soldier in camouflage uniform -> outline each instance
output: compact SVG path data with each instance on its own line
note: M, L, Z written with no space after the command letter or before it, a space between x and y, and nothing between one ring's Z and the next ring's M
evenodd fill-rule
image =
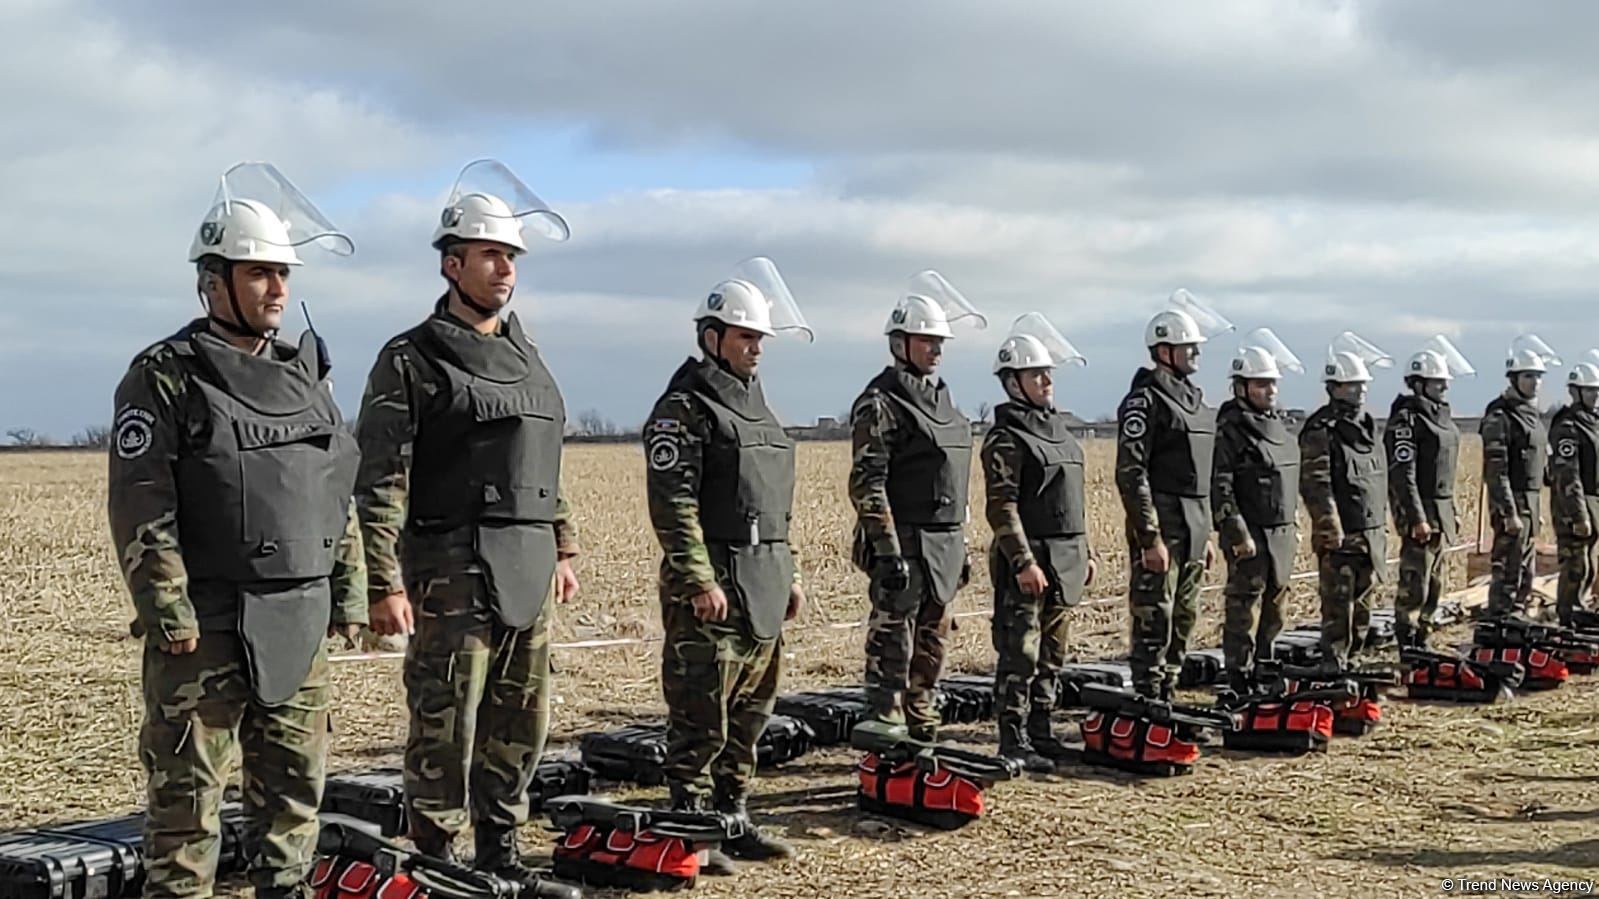
M1398 584L1395 600L1395 634L1398 646L1426 648L1434 615L1442 593L1441 573L1444 548L1457 538L1457 522L1453 494L1459 450L1459 432L1445 396L1453 373L1445 354L1429 348L1414 355L1407 366L1406 383L1411 393L1399 395L1392 405L1383 437L1389 461L1388 482L1395 526L1401 537Z
M1509 384L1502 395L1490 402L1478 428L1483 442L1483 477L1494 535L1492 543L1488 614L1498 616L1527 612L1532 596L1535 542L1541 519L1541 492L1544 482L1547 436L1537 405L1538 389L1550 359L1535 346L1514 344L1506 359L1506 374Z
M731 857L759 861L793 857L795 848L749 823L746 805L756 767L757 743L771 715L782 673L783 623L796 617L805 599L789 535L795 477L795 447L767 403L757 370L763 339L786 329L810 335L771 261L758 256L715 287L695 314L702 358L684 361L655 405L645 430L648 508L662 551L660 594L664 630L662 683L669 714L665 773L674 809L712 809L744 818L746 834L708 853L707 874L732 873Z
M514 313L501 317L514 291L518 256L526 251L522 218L551 238L565 240L566 224L497 163L477 162L465 169L433 234L447 288L426 320L386 343L370 372L355 433L363 454L355 493L367 550L372 626L377 634L411 633L403 672L411 721L404 762L404 782L412 836L421 852L451 859L453 838L472 824L477 867L532 885L538 880L519 860L515 829L529 817L528 791L549 730L551 599L566 603L579 589L570 561L579 552L571 512L559 491L565 411L559 388Z
M1574 365L1567 382L1572 402L1555 413L1549 432L1552 520L1556 534L1560 570L1557 594L1557 610L1561 626L1571 626L1574 610L1581 609L1594 581L1594 552L1599 514L1599 367L1589 362Z
M871 610L867 628L865 682L871 713L883 722L906 725L910 738L934 741L941 718L934 707L934 688L941 672L952 621L950 605L958 589L970 579L964 531L971 460L972 426L954 405L946 382L934 375L953 319L981 316L936 272L919 273L884 325L895 362L873 379L853 405L851 415L853 460L847 488L858 518L851 558L868 575Z
M1215 521L1228 567L1223 648L1230 689L1243 695L1253 683L1256 661L1273 659L1273 644L1284 625L1284 607L1298 541L1296 523L1299 450L1276 406L1281 363L1298 368L1299 364L1266 328L1259 330L1255 342L1246 342L1230 364L1233 396L1218 409L1212 493Z
M1214 556L1209 537L1212 524L1209 498L1215 434L1215 410L1205 404L1201 388L1188 379L1198 368L1199 345L1207 339L1193 315L1181 308L1160 312L1147 324L1145 337L1154 367L1139 369L1118 409L1116 483L1125 512L1130 565L1130 659L1134 688L1148 697L1170 698L1186 656L1187 645L1197 621L1199 585Z
M980 453L986 488L986 513L994 535L989 554L989 572L994 591L993 637L998 657L995 680L1000 755L1020 761L1026 770L1048 774L1067 750L1052 732L1051 719L1060 674L1066 660L1069 610L1080 602L1085 586L1094 578L1095 564L1086 534L1083 449L1054 403L1053 372L1057 365L1085 361L1042 316L1033 312L1021 319L998 351L994 367L1009 400L994 409L994 425L987 433Z
M1371 378L1364 359L1352 351L1332 351L1323 374L1330 400L1307 419L1299 434L1301 457L1299 492L1311 520L1312 544L1318 558L1321 611L1321 663L1330 671L1343 671L1362 650L1369 627L1372 589L1386 574L1386 471L1374 419L1363 407Z
M327 381L328 360L309 332L295 345L275 339L288 298L289 267L301 264L295 246L320 237L353 251L344 235L299 230L322 219L307 205L290 210L284 198L293 188L268 164L247 164L231 168L190 249L207 314L138 354L115 392L114 440L109 456L109 526L136 612L133 633L144 638L142 677L145 711L138 752L149 779L143 843L145 897L212 896L221 845L220 807L236 753L242 759L248 876L260 898L308 895L305 880L313 863L329 739L330 686L325 637L353 635L366 618L364 562L350 496L357 458Z

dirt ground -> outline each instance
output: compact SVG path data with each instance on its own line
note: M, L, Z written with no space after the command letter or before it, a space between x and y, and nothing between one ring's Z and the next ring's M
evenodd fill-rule
M797 897L1115 896L1150 893L1199 896L1442 895L1445 878L1594 879L1599 872L1599 678L1580 678L1554 692L1525 694L1495 707L1457 707L1393 700L1380 730L1362 739L1337 739L1327 754L1290 760L1209 750L1189 777L1147 781L1085 767L996 786L986 817L955 833L866 819L853 810L853 757L845 751L818 752L762 776L754 812L800 846L799 860L700 882L699 895ZM104 522L104 459L96 454L0 454L0 829L121 813L140 806L143 780L134 749L140 717L137 643L126 635L130 612ZM642 645L558 651L554 751L570 748L583 731L661 716L654 575L658 557L642 501L642 454L633 446L580 446L569 451L566 486L583 532L582 595L559 615L557 640L641 639ZM785 655L787 689L853 683L860 678L864 581L847 563L850 521L843 492L847 447L804 443L796 526L811 603L791 632ZM397 660L341 662L336 671L334 770L397 763L405 726ZM1102 574L1074 621L1074 649L1084 660L1125 653L1125 552L1111 480L1109 445L1099 443L1090 451L1090 500ZM992 670L982 565L961 599L951 670ZM1217 644L1221 594L1205 593L1198 645ZM1299 582L1290 619L1312 618L1311 582ZM993 746L990 731L975 725L950 732L976 746ZM537 853L547 851L549 835L534 822L524 834ZM1451 586L1464 585L1467 563L1462 553L1449 562ZM975 546L989 539L978 513L969 529ZM1467 503L1465 532L1475 534L1476 509ZM1479 458L1471 445L1461 469L1474 472ZM1476 496L1475 478L1462 477L1461 494ZM660 792L617 789L623 795L653 799ZM1311 569L1307 540L1298 568Z

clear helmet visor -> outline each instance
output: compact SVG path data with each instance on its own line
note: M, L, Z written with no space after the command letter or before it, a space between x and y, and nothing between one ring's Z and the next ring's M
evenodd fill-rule
M1017 317L1006 338L1023 336L1032 337L1041 343L1049 354L1052 364L1056 366L1071 365L1087 366L1087 360L1067 338L1062 335L1042 313L1034 311Z
M1578 360L1578 362L1599 367L1599 349L1588 349Z
M1436 334L1421 347L1419 351L1429 351L1437 354L1444 359L1448 371L1452 377L1474 376L1477 372L1474 368L1455 345L1444 334Z
M549 240L564 241L571 237L568 223L502 163L494 159L480 159L467 164L459 174L446 203L447 207L454 207L465 197L474 195L496 198L504 204L504 209L477 209L477 214L492 217L523 220L523 225Z
M296 186L270 162L241 162L228 169L222 176L208 215L208 220L220 214L229 215L232 205L240 201L252 201L269 209L283 223L287 236L287 243L280 243L267 233L251 234L253 240L280 246L295 247L313 244L341 257L354 254L354 242L336 227Z
M1535 354L1548 366L1559 366L1563 364L1561 358L1548 344L1535 334L1521 334L1514 339L1509 348L1508 356L1515 357L1518 352L1523 352Z
M941 308L949 325L964 324L976 330L987 329L987 320L965 296L937 271L926 270L916 274L910 279L906 292L906 297L919 297Z
M1253 347L1263 351L1271 357L1280 369L1303 374L1305 369L1302 362L1270 328L1260 327L1246 334L1240 344L1240 354L1245 348Z
M1337 353L1349 353L1356 357L1369 368L1387 368L1394 365L1393 357L1370 342L1351 331L1344 331L1335 337L1328 347L1328 363L1334 363Z
M1179 288L1170 295L1169 308L1185 312L1193 319L1203 335L1209 339L1235 329L1233 323L1207 303L1185 288Z
M781 274L773 261L767 257L757 256L744 260L736 265L728 278L746 282L755 288L767 301L770 315L770 328L780 336L789 335L800 338L809 343L814 341L814 333L805 318Z

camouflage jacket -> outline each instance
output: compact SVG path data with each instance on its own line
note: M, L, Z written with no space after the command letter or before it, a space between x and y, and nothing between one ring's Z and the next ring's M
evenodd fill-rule
M1009 428L998 427L988 429L979 454L985 485L985 514L994 536L994 546L1015 572L1020 572L1036 562L1021 516L1021 488L1024 470L1030 452ZM1090 546L1089 559L1094 557Z
M108 522L124 579L137 614L131 631L137 636L154 633L167 643L199 637L199 623L178 531L178 492L175 469L178 460L205 447L210 441L210 419L201 390L191 387L190 380L203 375L198 365L177 353L164 341L138 353L116 389L112 448L108 455ZM334 623L367 623L366 572L353 501L332 574ZM174 335L180 339L209 326L199 318ZM294 348L278 342L272 351L293 353Z
M1514 389L1508 386L1501 397L1489 405L1479 425L1483 446L1483 468L1484 486L1492 513L1500 519L1518 516L1515 493L1522 488L1513 483L1518 470L1529 462L1527 454L1541 454L1545 436L1540 426L1536 434L1529 431L1513 412L1529 405Z
M1382 490L1361 494L1366 502L1358 502L1339 491L1341 471L1340 454L1349 451L1341 448L1350 434L1358 434L1358 445L1374 451L1378 440L1374 419L1364 408L1331 398L1328 403L1314 412L1301 429L1299 437L1301 456L1299 491L1310 520L1313 546L1319 549L1343 546L1347 549L1359 531L1367 530L1359 520L1345 520L1348 515L1357 516L1382 509L1386 502L1386 472L1380 480ZM1339 421L1353 424L1339 437Z
M1549 480L1551 488L1551 516L1559 532L1572 533L1579 522L1588 526L1582 529L1590 532L1594 524L1590 517L1591 497L1599 496L1599 485L1588 480L1599 474L1593 471L1594 459L1599 456L1599 416L1574 403L1558 410L1550 426L1548 443L1552 451L1549 462Z
M848 482L848 494L857 516L857 550L869 550L873 556L900 556L902 552L888 493L890 465L906 438L902 434L902 424L892 402L874 387L869 386L853 404L850 415L852 448L852 461ZM926 379L935 386L943 382L935 377ZM895 366L904 372L910 370L897 360ZM864 546L859 545L864 537Z
M1179 441L1186 446L1187 438L1172 419L1174 415L1163 400L1155 396L1156 390L1196 406L1203 406L1203 394L1198 386L1164 368L1141 368L1135 373L1130 390L1119 405L1115 480L1125 513L1127 534L1140 548L1148 549L1161 539L1161 524L1150 476L1161 471L1156 461L1173 448L1167 444ZM1208 493L1210 480L1208 470L1203 479Z
M712 440L714 424L702 401L688 390L669 390L655 403L643 432L647 461L646 488L649 516L663 555L659 576L666 597L685 601L720 584L704 537L700 519L700 490L705 446ZM794 556L794 583L800 583L799 554L791 540L788 547Z
M362 456L354 494L364 538L371 599L375 600L405 590L400 558L400 540L407 521L407 498L414 441L427 420L447 407L451 396L447 377L427 362L405 334L390 340L380 351L368 377L355 432ZM569 504L563 495L557 501L555 532L560 559L579 554L578 535ZM444 310L441 298L433 314L465 327L470 327Z

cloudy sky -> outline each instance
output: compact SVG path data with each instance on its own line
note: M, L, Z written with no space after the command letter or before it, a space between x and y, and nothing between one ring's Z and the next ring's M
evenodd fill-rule
M571 222L571 242L538 246L523 263L516 303L563 385L570 405L635 425L692 343L693 305L742 257L774 257L818 335L814 345L780 340L767 353L768 394L790 422L841 412L887 357L880 325L915 271L935 267L990 316L988 332L963 334L948 350L945 374L968 409L1000 395L987 366L1010 321L1029 309L1045 311L1092 361L1060 384L1061 403L1089 417L1111 411L1142 358L1141 326L1179 285L1206 297L1245 330L1270 325L1313 366L1334 334L1350 327L1401 359L1434 332L1451 334L1483 372L1456 389L1457 406L1478 409L1499 387L1502 348L1521 329L1541 334L1569 359L1599 342L1599 64L1591 54L1599 7L1591 3L1325 2L812 2L376 3L175 4L153 0L12 0L0 5L0 30L12 37L0 59L0 194L10 212L0 223L0 428L25 426L62 436L109 419L111 391L133 353L183 324L197 309L186 248L224 168L242 159L272 160L356 240L353 259L313 256L292 283L333 348L338 396L351 416L376 348L424 315L441 288L427 239L458 168L480 155L503 159ZM1218 397L1236 333L1212 343L1201 382ZM1314 404L1321 390L1309 376L1286 384L1290 404ZM1392 369L1375 384L1383 406L1400 384Z

